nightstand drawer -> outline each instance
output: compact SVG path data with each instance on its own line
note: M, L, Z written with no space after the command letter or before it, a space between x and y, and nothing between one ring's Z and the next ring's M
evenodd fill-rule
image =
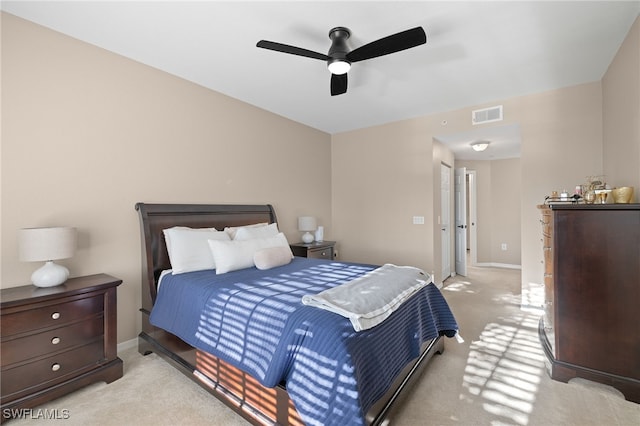
M333 247L326 247L328 248L318 249L312 249L308 250L307 255L308 258L325 259L329 259L329 260L333 259Z
M62 303L40 306L35 309L31 309L7 314L2 316L0 326L0 335L4 338L12 335L49 327L57 326L103 312L104 308L104 294L99 294L92 297L87 297Z
M335 255L335 241L321 241L323 242L301 243L296 243L290 245L292 251L295 257L296 256L319 259L333 260Z
M35 392L37 388L45 388L65 380L83 369L88 370L95 366L97 367L104 359L104 345L101 339L85 346L36 361L12 368L3 369L1 387L2 400L18 396L13 394L24 391Z
M59 351L86 343L102 336L104 331L104 316L100 315L71 325L35 334L10 340L3 341L2 346L2 357L0 360L0 365L5 366L18 362Z

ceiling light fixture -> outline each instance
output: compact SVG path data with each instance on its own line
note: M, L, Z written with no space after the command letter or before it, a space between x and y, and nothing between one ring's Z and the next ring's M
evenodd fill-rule
M337 75L341 75L347 73L350 69L351 65L348 61L344 60L336 59L337 60L333 60L328 63L328 68L331 73Z
M491 142L485 141L479 141L471 143L471 147L472 147L474 151L479 152L486 150L490 143Z

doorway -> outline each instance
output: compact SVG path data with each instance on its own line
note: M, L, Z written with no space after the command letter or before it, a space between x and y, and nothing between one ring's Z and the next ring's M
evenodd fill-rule
M455 170L455 224L456 228L455 249L455 273L461 275L466 276L467 272L467 266L477 264L477 204L476 171L467 169L463 167Z
M455 169L455 183L462 186L455 189L455 196L453 201L455 216L451 212L451 195L452 167L442 162L440 169L441 197L441 211L438 221L441 233L441 259L442 281L457 274L465 276L467 272L467 265L477 265L477 196L476 171L463 168ZM455 219L456 236L453 251L451 247L451 228L452 218ZM455 270L452 269L451 252L455 253ZM460 202L463 196L465 202Z

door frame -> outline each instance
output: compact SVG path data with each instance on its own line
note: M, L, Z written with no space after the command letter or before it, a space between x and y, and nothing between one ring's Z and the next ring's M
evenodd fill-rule
M469 202L467 206L469 217L469 240L467 242L470 253L470 265L475 266L477 265L477 194L477 178L476 171L467 169L466 173L468 177L468 198Z
M441 242L441 274L443 283L448 278L452 276L452 255L451 220L452 215L451 210L452 201L451 190L451 177L453 169L451 166L441 161L440 172L440 181L441 209L438 222L438 226L440 230ZM445 173L447 174L446 189L443 177ZM445 198L446 191L446 200Z

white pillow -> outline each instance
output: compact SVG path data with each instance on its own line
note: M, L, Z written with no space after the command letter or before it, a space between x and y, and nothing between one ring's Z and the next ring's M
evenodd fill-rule
M293 257L292 252L289 246L285 247L279 246L277 247L272 247L259 250L254 253L254 263L257 268L261 270L265 270L280 266L286 265L290 263Z
M233 240L245 240L259 238L266 238L271 237L277 235L279 231L276 223L273 223L265 226L249 227L242 227L237 229L233 238Z
M293 256L286 238L282 232L275 236L266 238L259 238L247 240L234 240L230 241L210 240L208 241L216 266L216 274L223 274L232 271L253 267L254 265L254 255L256 251L267 248L274 247L285 247L289 248L289 253Z
M193 228L182 226L174 226L174 227L163 230L164 235L168 252L171 254L171 236L177 231L182 231L182 230L198 232L218 232L216 228Z
M174 227L163 230L173 273L178 274L195 271L209 269L215 269L215 263L208 244L208 240L228 240L230 239L227 233L217 231L213 228L198 228Z
M242 228L251 228L267 226L269 224L265 222L263 223L258 223L250 225L235 227L225 227L224 230L227 234L228 233L231 239L235 239L236 231Z

